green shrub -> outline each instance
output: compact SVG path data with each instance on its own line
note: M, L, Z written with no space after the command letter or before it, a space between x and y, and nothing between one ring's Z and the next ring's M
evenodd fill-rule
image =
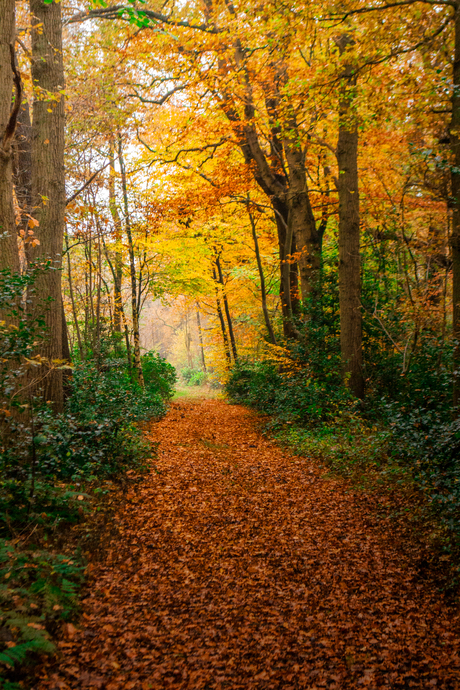
M37 654L51 653L55 650L52 638L61 621L69 620L75 614L78 604L78 592L83 582L84 566L77 555L72 556L56 555L44 550L20 550L10 541L0 540L0 629L2 633L0 644L0 668L3 668L3 688L14 687L11 682L16 667L21 666Z
M347 389L339 384L329 389L327 378L323 381L315 379L306 368L293 373L281 373L273 364L265 362L251 363L240 360L232 369L225 388L230 400L248 405L261 412L271 415L274 426L295 422L302 426L312 426L329 419L333 419L339 412L354 409L355 402Z
M184 367L181 371L181 377L186 385L191 386L200 386L204 385L207 381L207 377L206 373L201 370L195 369L192 367Z
M201 371L195 371L190 378L188 385L191 386L202 386L206 383L207 379L205 372Z
M157 353L151 351L143 355L141 359L144 378L146 389L159 394L164 401L172 397L177 377L175 368Z
M64 411L57 413L31 392L31 380L27 368L41 365L38 358L33 362L40 339L47 337L42 317L32 321L25 314L26 296L33 287L36 271L53 269L43 265L21 275L0 271L0 308L10 316L10 325L0 321L0 537L0 578L0 689L16 690L21 667L35 654L53 652L52 636L60 620L69 620L76 612L78 590L83 579L83 567L78 559L53 554L36 546L28 550L20 550L7 538L25 532L38 543L46 543L49 532L66 523L77 523L91 508L91 495L106 492L105 481L119 477L126 468L143 467L152 450L136 422L164 414L175 383L175 369L156 354L148 353L142 357L145 389L133 381L119 339L104 336L96 353L91 352L92 343L85 343L85 356L95 356L75 364L67 385L68 395Z

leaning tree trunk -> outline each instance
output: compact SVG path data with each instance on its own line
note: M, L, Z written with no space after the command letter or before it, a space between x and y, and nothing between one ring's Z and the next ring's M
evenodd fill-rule
M0 5L0 270L7 269L13 272L19 272L19 259L15 218L13 203L13 182L12 173L13 157L12 142L15 130L19 102L21 98L19 79L16 74L16 88L15 107L12 108L13 97L14 63L15 5L15 0L1 0ZM6 316L0 312L0 320Z
M31 253L31 259L38 261L45 260L51 262L51 268L38 274L31 297L32 305L31 314L34 319L40 314L44 315L46 330L42 353L54 367L43 380L43 393L45 400L52 402L56 410L63 407L63 387L62 372L52 364L63 357L63 317L61 289L61 270L66 202L64 172L64 74L63 65L61 3L45 4L44 0L30 0L32 52L31 74L35 93L33 105L32 142L32 191L33 213L39 223L36 233L41 245Z
M460 6L457 6L455 12L455 48L453 68L452 115L450 135L453 163L451 170L452 218L452 228L450 241L452 256L453 288L453 335L455 343L454 352L453 399L454 408L460 404Z
M218 285L218 281L216 271L214 265L212 268L212 275L215 283L216 301L216 309L220 324L223 340L225 355L228 367L231 365L231 356L227 332L220 302Z
M275 334L271 323L267 303L267 297L265 281L259 246L255 220L250 208L250 203L249 196L248 194L247 210L250 221L255 252L259 275L262 309L269 340L273 345L277 345Z
M218 271L218 281L221 285L223 302L228 325L229 334L234 362L237 362L238 358L237 350L236 341L234 333L232 320L225 288L223 274L219 256L217 254L216 259L216 264Z
M360 259L360 223L357 156L358 158L358 131L355 109L356 79L351 65L346 65L342 77L339 106L339 132L337 150L337 158L339 171L338 184L339 206L339 292L340 314L340 333L342 368L344 379L355 397L364 398L364 382L363 373ZM343 53L342 44L338 46Z

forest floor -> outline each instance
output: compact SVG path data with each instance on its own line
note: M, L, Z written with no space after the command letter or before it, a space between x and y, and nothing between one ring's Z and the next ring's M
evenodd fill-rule
M91 561L80 623L63 627L58 656L42 664L33 690L89 688L115 690L279 688L460 688L460 611L451 607L417 563L416 550L404 541L385 514L370 508L370 502L382 500L354 490L342 480L327 478L318 463L288 454L259 433L256 414L220 400L181 400L173 402L168 416L150 426L147 433L152 442L160 442L159 453L149 474L134 478L128 494L121 498L114 529L108 534L104 551Z

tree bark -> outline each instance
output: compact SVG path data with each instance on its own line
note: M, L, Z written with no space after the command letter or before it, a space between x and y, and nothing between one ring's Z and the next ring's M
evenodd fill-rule
M64 74L63 65L61 3L46 4L41 0L30 0L32 53L32 80L35 92L33 107L32 142L32 194L33 212L39 223L36 233L41 245L31 252L31 259L51 261L51 269L39 273L31 297L33 318L43 312L47 331L41 352L51 363L62 358L62 336L61 273L66 198L64 174ZM63 393L62 372L55 369L43 381L43 394L45 399L53 402L55 409L61 409L63 404Z
M451 146L453 157L453 164L451 169L452 225L450 242L452 255L453 292L452 296L453 302L453 337L455 342L454 351L453 396L453 404L456 409L460 402L460 6L456 6L454 24L455 30L455 46L453 70L452 115L450 135Z
M339 208L339 291L340 313L340 333L342 368L344 379L355 397L364 398L363 358L362 350L361 282L360 269L360 229L358 171L358 130L355 110L356 78L351 65L345 65L340 88L339 113L339 130L337 150L337 158L339 171L338 184ZM343 40L339 45L341 54L345 48Z
M13 154L12 143L16 125L15 108L12 109L14 76L12 61L15 27L15 0L3 0L0 4L0 270L8 269L12 272L19 272L19 258L15 217L13 203ZM16 83L16 112L19 98L21 98L20 88ZM0 312L0 320L4 319L6 315Z
M76 307L73 285L72 276L70 256L68 244L67 234L65 238L67 261L68 273L69 291L71 300L75 329L79 351L80 356L80 360L83 361L84 357L83 345L82 344L81 334Z
M115 159L114 142L111 138L109 145L109 158L110 162L108 191L109 189L109 206L113 221L115 238L117 243L121 242L121 224L116 201L115 184ZM115 249L114 268L114 331L121 334L122 328L122 296L121 292L122 280L122 255L118 247Z
M238 361L238 357L236 343L231 316L226 293L225 288L222 269L219 254L216 257L216 264L218 271L219 282L222 287L222 295L226 317L227 319L230 340L234 362Z
M27 98L23 97L19 113L14 144L14 161L13 168L15 193L21 216L21 219L18 230L24 231L24 253L21 257L25 269L29 264L29 248L27 238L31 229L29 226L29 220L32 215L32 129L29 104Z
M216 271L214 265L212 269L213 278L215 282L216 300L216 308L222 332L225 355L228 365L232 364L231 363L231 356L227 332L220 302L218 285L218 281Z
M140 352L140 340L139 317L137 294L137 282L134 249L130 219L127 190L126 173L122 149L122 143L121 134L118 137L118 155L120 167L124 205L125 221L125 227L128 243L128 248L130 263L132 316L133 322L133 343L134 367L138 383L143 387L144 383Z
M202 364L203 372L206 373L207 371L204 350L203 337L199 307L198 301L197 303L196 316L198 333L200 346L200 352Z
M133 368L132 363L131 345L130 344L129 332L122 301L121 300L119 306L120 314L123 326L123 330L125 338L127 360L128 366L129 371L131 372ZM114 283L118 280L117 276L116 269L110 257L108 250L103 240L104 251L106 259L111 271ZM120 288L120 297L121 295L121 286Z
M309 300L317 301L320 282L321 254L321 243L312 209L308 192L303 150L297 138L284 140L284 149L288 166L289 187L287 197L289 213L288 234L286 250L287 254L292 254L293 242L295 241L297 251L300 255L298 260L302 298L304 304ZM297 133L297 127L295 121L291 125L293 132Z
M265 281L261 259L255 221L249 205L249 197L248 200L248 204L247 208L250 221L258 269L259 274L262 309L269 339L272 344L276 345L276 339L269 315L267 304L267 299Z
M288 262L287 257L290 252L286 252L286 237L288 225L288 211L284 202L279 199L273 199L272 204L275 211L274 217L277 229L278 241L278 248L280 272L280 299L283 323L283 333L285 338L290 339L299 339L300 335L295 327L293 320L293 316L291 275L291 266Z

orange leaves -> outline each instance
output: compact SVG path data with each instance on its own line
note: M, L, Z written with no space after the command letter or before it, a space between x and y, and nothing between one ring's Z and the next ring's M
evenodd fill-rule
M143 478L137 476L113 524L119 535L111 533L107 554L93 563L80 631L66 631L68 642L59 644L63 655L56 674L46 665L37 688L104 688L112 690L172 688L183 689L336 688L455 688L460 670L458 611L450 610L435 587L417 577L412 547L406 550L386 521L373 524L367 496L352 493L343 482L323 479L320 468L306 459L293 458L256 432L256 416L240 408L211 400L192 403L173 404L169 415L149 432L162 443L155 471Z

